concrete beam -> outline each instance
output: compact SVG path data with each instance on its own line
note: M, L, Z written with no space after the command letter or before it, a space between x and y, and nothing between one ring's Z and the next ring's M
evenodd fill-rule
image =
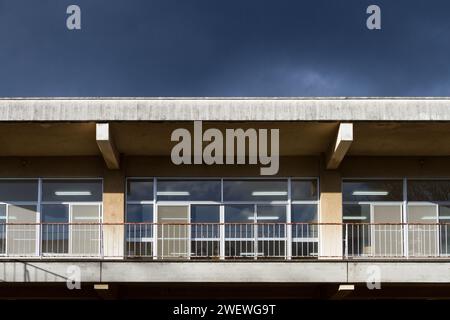
M450 121L450 98L14 98L0 98L0 121L93 121L97 122L124 121L191 121L195 120L214 121Z
M120 167L119 153L118 153L111 135L110 128L108 123L96 123L96 141L108 168L111 169L119 169Z
M336 139L336 140L329 151L327 155L326 167L330 170L338 168L345 155L350 147L350 146L353 141L353 123L341 123L339 127L338 133Z

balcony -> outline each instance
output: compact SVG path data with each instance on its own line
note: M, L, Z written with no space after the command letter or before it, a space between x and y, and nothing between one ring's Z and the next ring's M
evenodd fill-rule
M337 258L319 254L319 235L327 236L327 233L338 235L342 234L342 255L338 258L349 259L425 259L450 258L450 224L370 224L356 223L334 224L290 223L122 223L6 223L0 225L0 257L14 259L33 258L42 259L89 258L100 259L104 258L156 260L269 260L284 260L330 258Z

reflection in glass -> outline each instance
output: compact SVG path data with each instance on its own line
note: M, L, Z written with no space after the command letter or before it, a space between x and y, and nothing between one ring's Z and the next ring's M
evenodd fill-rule
M318 199L317 181L316 179L306 180L295 180L294 178L291 182L291 196L293 201L314 201Z
M221 187L220 180L157 180L157 199L161 201L221 201Z
M403 182L400 180L345 180L343 183L343 200L346 201L403 201Z
M450 180L408 180L407 187L408 201L426 201L430 202L437 201L450 201Z
M46 204L41 206L42 232L42 253L56 253L60 254L69 252L69 246L68 242L69 236L69 227L67 224L69 221L69 206L65 204Z
M153 183L153 179L127 179L127 201L152 201L154 197Z
M67 202L81 201L86 202L98 202L102 201L102 181L97 179L93 180L84 179L76 180L61 180L58 179L54 180L43 180L42 185L42 201Z
M126 224L126 254L133 257L152 256L153 254L152 250L153 238L153 204L128 204L127 207L126 222L131 224Z
M286 200L288 199L287 186L287 180L224 180L223 185L224 201L269 201Z
M343 220L345 224L343 228L344 240L344 252L346 249L349 256L353 255L357 256L362 255L367 255L371 253L371 231L369 223L370 223L370 205L366 204L359 205L357 204L344 204L343 209Z

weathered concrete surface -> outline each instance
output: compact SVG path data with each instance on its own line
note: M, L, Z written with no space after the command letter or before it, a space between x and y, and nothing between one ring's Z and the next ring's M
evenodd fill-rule
M95 282L100 280L100 262L62 262L22 261L17 261L13 262L0 262L0 282L66 282L69 276L74 275L69 267L74 266L78 267L80 271L81 282Z
M191 262L139 263L122 263L107 263L103 264L102 275L102 281L107 282L118 282L122 281L133 282L245 282L270 282L293 283L339 282L346 281L346 268L345 264L307 262L299 263L286 263L282 262L278 263L265 262L259 263L248 262L202 263Z
M0 99L0 121L180 121L205 120L216 121L265 121L270 120L291 121L450 121L450 98L444 98L176 98L151 98L56 98L29 99Z
M101 282L112 283L116 282L177 283L189 282L196 283L343 283L367 283L370 271L369 267L376 266L380 268L381 283L450 283L450 263L442 261L423 262L399 261L370 261L350 262L346 261L286 262L161 262L97 261L38 261L34 262L0 261L0 282L66 282L70 272L68 268L74 265L80 267L81 282Z
M371 262L362 262L348 263L348 280L350 283L355 282L355 283L366 282L371 274L375 274L373 270L379 270L380 279L382 283L450 283L450 264L447 262L378 262L375 261Z

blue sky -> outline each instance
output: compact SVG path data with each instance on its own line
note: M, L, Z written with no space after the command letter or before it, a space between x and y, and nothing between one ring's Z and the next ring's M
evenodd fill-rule
M0 96L208 96L450 96L450 0L376 0L105 0L0 0ZM66 27L66 7L71 4L78 4L82 11L82 31L69 31ZM382 30L371 31L366 28L366 7L371 4L380 5L382 13Z

